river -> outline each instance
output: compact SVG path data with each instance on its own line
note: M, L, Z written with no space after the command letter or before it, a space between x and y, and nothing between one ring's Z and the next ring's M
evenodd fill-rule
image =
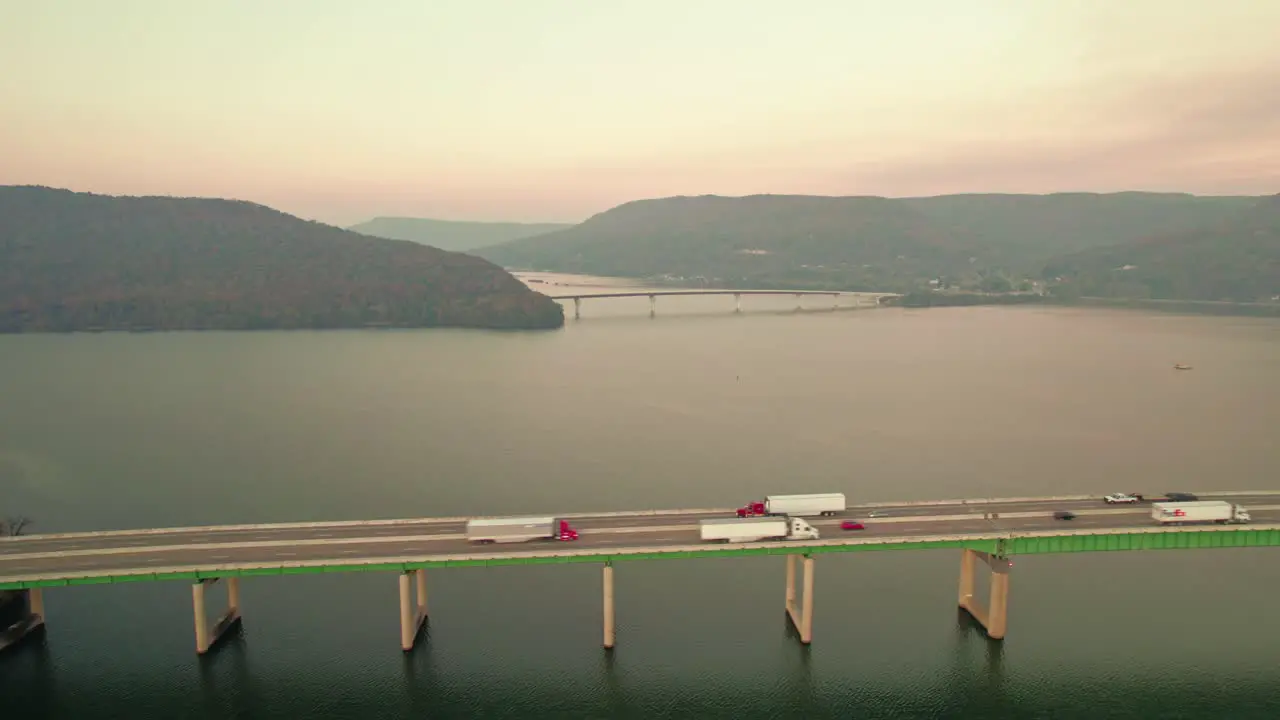
M647 299L585 301L582 318L555 332L403 331L105 334L0 336L0 512L29 514L44 532L175 525L736 505L768 493L842 491L854 502L958 497L1280 488L1280 321L1043 307L829 310L830 299L746 298L740 315L729 297L661 298L651 319ZM0 703L15 718L585 718L1274 718L1280 716L1280 645L1273 606L1280 580L1278 551L1259 549L1033 556L1019 560L1011 584L1009 635L1003 644L990 643L956 614L957 552L861 553L817 559L814 644L801 648L783 618L783 560L760 558L621 563L616 570L618 646L611 656L600 649L600 575L596 565L432 571L428 641L407 659L398 648L397 579L381 573L245 580L243 632L202 662L194 655L189 590L184 583L143 583L46 590L48 629L43 641L0 655ZM613 281L539 277L541 291L613 287Z

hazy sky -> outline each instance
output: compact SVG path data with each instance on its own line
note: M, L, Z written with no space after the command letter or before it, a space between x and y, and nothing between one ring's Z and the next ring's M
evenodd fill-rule
M576 220L628 200L669 195L778 193L920 195L960 192L1152 189L1212 193L1280 193L1280 0L218 0L0 0L0 184L40 184L106 193L223 196L252 200L311 218L345 225L388 213L457 219Z

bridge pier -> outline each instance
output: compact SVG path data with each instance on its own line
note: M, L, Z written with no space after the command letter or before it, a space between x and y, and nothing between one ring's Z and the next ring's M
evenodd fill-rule
M650 310L650 318L654 317L656 314L656 302L657 296L653 294L649 294Z
M603 566L603 645L606 650L611 650L615 644L615 625L614 602L613 567L609 561Z
M735 313L742 313L741 297L741 293L734 293L735 307Z
M427 591L425 569L420 569L400 574L399 579L401 642L402 650L406 652L412 651L428 619L427 602ZM414 592L416 588L416 604L414 600Z
M581 297L573 297L574 307L574 316L575 320L580 319Z
M45 612L41 588L33 588L18 592L19 598L15 601L22 603L23 608L21 618L7 628L0 630L0 651L16 645L28 636L42 629L45 623Z
M207 585L218 582L221 578L202 579L192 585L196 647L197 655L204 655L233 627L241 622L239 584L239 577L225 577L227 592L227 609L214 625L210 627L207 616L205 590Z
M807 554L803 556L803 594L800 600L800 609L796 603L796 555L789 553L786 557L786 593L785 606L788 617L799 634L801 642L806 645L811 643L814 599L814 558Z
M1006 634L1007 626L1010 562L1008 558L968 549L962 550L958 604L985 629L991 639L1002 640ZM974 600L975 578L975 566L979 558L990 567L990 582L988 604L985 609L978 606Z
M796 305L795 310L799 312L802 308L802 294L797 293L795 296L796 301Z

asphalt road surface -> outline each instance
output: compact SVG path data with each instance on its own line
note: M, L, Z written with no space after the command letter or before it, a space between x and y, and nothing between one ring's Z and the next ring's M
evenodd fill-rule
M445 555L516 553L568 550L620 550L625 548L699 545L698 521L711 517L732 517L732 512L671 512L629 516L581 516L570 519L581 538L575 542L542 541L497 545L471 544L464 537L465 520L427 519L365 524L309 524L304 527L290 526L246 528L186 528L158 531L119 531L106 534L77 533L46 537L36 535L0 541L0 581L91 571L106 574L150 568L201 567L236 564L326 561L338 564L354 560L420 558ZM807 519L822 532L822 539L893 537L1042 530L1153 528L1149 505L1109 505L1094 499L1085 501L1023 501L981 505L913 505L855 508L837 517ZM1218 498L1205 494L1200 499L1224 499L1249 507L1255 523L1280 523L1280 494L1243 495ZM843 531L838 525L847 518L864 522L865 530ZM1053 520L1052 511L1069 510L1078 514L1072 521Z

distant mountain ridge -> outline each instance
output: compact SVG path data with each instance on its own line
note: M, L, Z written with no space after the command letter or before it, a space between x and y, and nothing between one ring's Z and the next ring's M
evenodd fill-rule
M1068 296L1233 302L1273 302L1280 298L1280 195L1258 198L1252 205L1206 226L1176 232L1156 234L1124 243L1089 249L1057 258L1046 264L1043 277L1058 282L1057 294Z
M476 249L473 253L509 268L698 281L733 287L771 287L909 291L939 280L978 285L986 276L1037 277L1054 257L1158 234L1179 232L1223 222L1258 201L1256 197L1206 197L1168 193L1125 192L1036 195L979 194L908 198L760 195L741 197L685 196L629 202L596 215L571 228Z
M574 226L566 223L527 223L452 221L423 218L399 217L378 217L366 222L351 226L349 230L370 236L415 242L450 251L468 251L477 248L562 230Z
M402 241L377 239L294 217L255 203L217 199L154 197L118 197L31 186L0 186L0 332L142 329L266 329L389 326L411 327L554 328L563 325L563 310L557 303L529 288L502 269L482 259Z

